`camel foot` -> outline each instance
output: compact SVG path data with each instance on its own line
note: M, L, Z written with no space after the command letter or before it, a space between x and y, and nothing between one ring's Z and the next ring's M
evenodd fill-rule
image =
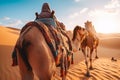
M74 64L74 61L71 61L71 64Z
M87 77L90 77L90 72L88 72L84 75Z
M100 57L97 56L94 58L98 59Z
M88 68L91 70L93 70L93 67L91 66Z

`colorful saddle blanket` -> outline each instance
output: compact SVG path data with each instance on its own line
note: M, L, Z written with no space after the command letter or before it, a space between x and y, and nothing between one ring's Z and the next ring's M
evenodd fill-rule
M40 18L42 19L37 19L34 21L39 22L40 21L44 23L45 24L50 26L51 25L54 27L56 27L56 24L53 18Z

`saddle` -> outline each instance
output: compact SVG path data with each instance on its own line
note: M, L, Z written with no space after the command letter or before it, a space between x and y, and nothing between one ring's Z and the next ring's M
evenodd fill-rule
M66 34L62 28L58 28L58 26L62 25L57 21L56 21L52 18L43 18L41 19L36 19L35 22L39 23L40 22L44 23L47 27L52 35L54 39L56 47L56 49L58 49L58 45L61 43L63 43L61 36L60 38L60 33L65 36L65 38L66 36L68 40L69 50L73 51L72 50L72 47L70 39L67 34ZM59 33L57 33L58 31ZM56 22L56 23L55 24L55 22ZM63 23L62 24L63 26ZM55 29L56 29L56 30L55 31ZM57 29L57 32L56 31Z
M41 22L45 24L47 29L48 29L48 32L45 32L51 34L53 38L53 41L52 42L48 42L52 45L53 45L55 50L59 49L58 48L59 43L60 45L60 37L57 35L59 35L57 31L55 29L56 25L54 19L52 18L44 18L40 19L36 19L35 22L37 22L39 25ZM52 38L49 36L48 34L49 38ZM46 41L47 43L47 38ZM44 34L44 33L43 32L43 34ZM44 35L44 37L45 37L45 36ZM49 45L49 47L50 47L50 46Z
M47 27L48 26L44 27L46 26L40 26L45 24L43 24L43 23L39 21L35 21L35 23L39 24L38 28L42 33L45 39L45 40L49 47L55 59L57 55L58 44L59 46L60 42L60 37L56 36L58 35L53 28L49 26ZM52 41L50 34L52 35L53 39Z

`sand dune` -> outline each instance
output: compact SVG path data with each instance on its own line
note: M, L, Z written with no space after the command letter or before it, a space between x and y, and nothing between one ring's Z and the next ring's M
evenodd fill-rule
M94 60L93 65L94 63L94 69L90 71L91 75L92 76L88 77L85 76L86 68L84 61L77 63L79 64L74 65L73 64L69 70L68 69L67 80L119 80L120 78L120 66L119 62L120 64L120 59L117 60L117 62L112 61L108 58L101 58L99 59ZM56 76L57 80L61 80L60 77Z
M20 76L18 67L13 67L11 66L12 62L12 60L11 55L15 44L18 37L19 31L20 30L15 30L8 28L0 26L0 80L20 80L21 79Z
M120 49L120 37L116 38L117 37L113 38L109 38L101 39L100 41L100 45L104 47L117 49Z
M91 70L91 77L87 77L84 75L86 71L86 67L84 62L84 58L82 52L80 51L76 53L74 53L74 59L75 63L73 66L72 64L69 70L68 69L67 80L120 80L120 34L115 35L111 34L103 35L105 34L99 34L100 40L100 44L98 48L98 51L99 59L95 60L94 61L93 64L94 70ZM18 66L14 67L11 66L12 61L11 57L12 51L16 42L17 39L19 35L19 30L14 29L10 28L2 27L1 25L0 30L0 80L21 80L21 79ZM58 74L54 77L57 78L54 80L61 80L61 79ZM115 61L111 61L111 57L115 57L117 59L116 63ZM69 32L71 37L71 35L72 33ZM93 54L93 59L94 59L94 55ZM36 78L35 80L37 80ZM108 35L110 36L107 36Z
M91 72L91 77L89 77L89 78L84 76L86 68L85 67L84 61L81 62L74 66L68 71L68 76L66 77L70 80L119 80L120 78L120 63L119 65L120 61L119 59L117 62L112 62L110 59L106 58L99 58L101 59L94 60L94 70L89 71Z
M0 37L1 37L0 41L0 45L14 45L18 37L19 31L20 30L15 30L8 28L0 26Z

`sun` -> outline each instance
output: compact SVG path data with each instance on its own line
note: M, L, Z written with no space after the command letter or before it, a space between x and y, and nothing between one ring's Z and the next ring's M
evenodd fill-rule
M94 20L93 23L94 21L94 26L97 32L100 33L113 33L117 31L118 31L120 24L119 26L120 23L118 17L117 17L114 15L110 13L106 13L100 12L100 13L96 15Z
M94 26L97 32L102 33L112 33L116 31L115 29L117 29L114 27L119 26L117 23L115 18L114 17L106 16L100 16L102 17L98 17L94 22Z

